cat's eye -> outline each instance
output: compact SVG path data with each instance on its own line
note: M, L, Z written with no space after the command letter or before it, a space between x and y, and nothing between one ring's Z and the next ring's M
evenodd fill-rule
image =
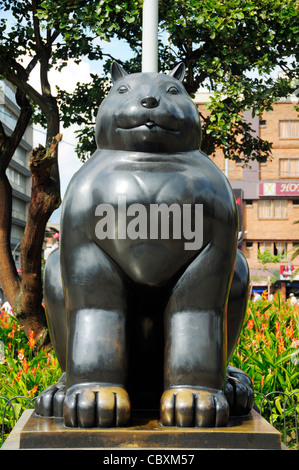
M117 92L123 94L123 93L127 93L129 91L129 87L125 85L121 85L118 89Z
M168 93L173 94L178 94L179 92L179 90L174 86L170 86L167 91Z

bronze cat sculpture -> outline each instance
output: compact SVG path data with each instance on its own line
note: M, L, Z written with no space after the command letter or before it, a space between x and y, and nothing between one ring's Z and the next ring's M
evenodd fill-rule
M185 69L181 62L168 74L144 73L128 74L115 62L112 67L113 87L101 105L97 116L96 133L97 151L72 178L63 201L61 220L60 248L52 253L47 261L45 273L45 299L48 322L53 344L64 373L60 381L42 392L36 403L36 413L43 416L63 416L65 426L96 427L126 426L129 422L131 409L160 409L161 426L200 427L227 426L230 414L247 414L254 404L251 380L240 371L227 365L236 344L242 325L247 301L248 281L248 266L243 256L237 249L238 218L234 195L228 180L213 162L200 150L201 130L198 110L182 85Z

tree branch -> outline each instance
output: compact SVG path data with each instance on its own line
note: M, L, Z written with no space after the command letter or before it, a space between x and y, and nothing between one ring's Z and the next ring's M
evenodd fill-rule
M40 33L39 20L37 16L37 2L36 0L32 0L32 8L33 16L34 34L37 46L40 51L42 50L44 46Z
M14 85L22 91L44 110L45 106L44 100L42 95L33 88L27 81L28 75L24 67L17 62L13 58L10 62L6 61L0 61L0 73L6 78Z

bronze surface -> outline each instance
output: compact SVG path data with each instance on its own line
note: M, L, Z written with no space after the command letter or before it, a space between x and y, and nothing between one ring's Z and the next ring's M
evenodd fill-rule
M45 418L37 416L33 413L20 431L20 449L85 449L124 449L128 448L143 449L217 449L281 449L280 433L257 413L253 409L248 416L231 418L227 427L219 428L188 428L180 429L176 427L164 427L160 425L156 415L149 418L141 414L133 416L128 427L124 428L109 428L105 429L93 428L88 429L78 428L65 428L62 418Z

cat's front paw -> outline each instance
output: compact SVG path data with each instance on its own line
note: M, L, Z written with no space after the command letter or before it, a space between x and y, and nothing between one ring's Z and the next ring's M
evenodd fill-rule
M161 424L165 426L192 427L215 427L226 426L229 418L229 405L224 395L221 390L181 387L175 387L166 390L162 395L160 409L160 416Z
M125 389L118 386L107 386L100 383L84 383L71 386L67 391L64 403L64 409L63 413L65 425L69 427L80 427L84 428L97 427L119 427L127 425L130 417L130 399Z

